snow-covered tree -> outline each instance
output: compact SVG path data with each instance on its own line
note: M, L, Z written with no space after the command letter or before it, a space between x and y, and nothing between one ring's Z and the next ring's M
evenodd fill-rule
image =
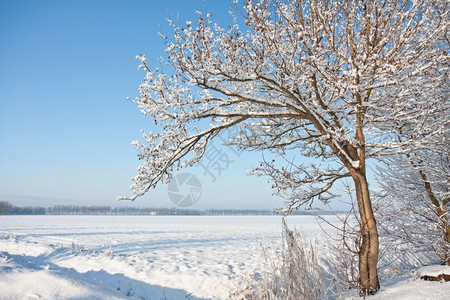
M448 30L444 30L433 43L437 56L422 58L435 62L426 69L426 84L417 87L413 103L403 111L403 115L412 117L399 118L394 121L380 124L380 128L390 126L389 130L395 132L394 136L398 141L404 143L402 149L391 156L381 158L384 163L379 169L379 181L382 189L379 202L381 219L383 229L390 232L391 240L409 245L414 250L431 250L445 263L450 264L450 226L448 217L450 197L450 103L448 99L450 92L450 62L448 54L450 50ZM436 7L437 15L436 21L448 25L448 4L440 7ZM388 110L393 110L397 107L399 102L409 101L400 95L395 95Z
M427 106L427 115L422 119L412 119L398 127L397 136L399 140L411 140L415 142L405 147L404 152L382 159L384 164L378 168L378 176L381 189L377 203L379 207L380 221L384 231L389 234L388 239L395 243L403 245L409 245L412 251L426 251L434 253L444 263L450 265L450 225L449 220L450 182L450 103L447 98L450 93L449 68L446 68L445 80L432 90L434 97L427 97L423 104Z
M401 113L414 103L414 94L433 83L426 73L427 69L434 66L442 57L434 45L447 25L439 15L447 1L377 1L257 0L246 2L242 13L245 25L232 13L234 21L227 29L213 23L211 16L199 14L196 24L189 22L184 26L174 25L174 38L165 37L167 45L167 60L163 71L149 69L145 56L139 56L141 66L148 73L140 87L140 96L134 100L144 114L150 115L163 131L143 134L144 142L135 141L143 164L138 168L139 174L132 179L133 199L142 195L160 182L168 182L175 168L192 165L199 161L210 141L222 131L237 126L236 134L231 136L228 143L244 150L269 150L283 155L288 151L315 159L319 163L278 168L273 162L264 162L253 171L258 175L269 175L274 182L275 191L285 197L288 209L294 209L315 199L328 200L332 197L330 190L337 180L346 177L353 179L361 223L361 241L359 257L360 286L363 294L376 292L380 286L377 273L378 249L378 233L372 207L366 173L366 160L388 149L396 149L406 142L393 138L394 132L378 129L377 124L407 117ZM402 97L395 110L386 110L395 97Z
M410 261L408 257L413 253L416 257L420 252L428 258L427 262L416 258L414 264L424 264L440 262L448 264L450 256L450 245L449 232L450 226L448 218L448 197L443 196L448 193L449 157L441 158L442 165L434 164L429 168L420 170L418 165L413 166L407 157L399 155L386 159L383 167L379 167L379 183L381 189L375 199L376 214L379 224L381 237L384 242L387 253L390 257L397 257L397 262L405 258ZM433 171L444 165L447 170L446 179L433 176ZM434 159L438 159L440 154L431 154ZM429 157L427 163L431 163ZM412 265L416 267L421 265Z

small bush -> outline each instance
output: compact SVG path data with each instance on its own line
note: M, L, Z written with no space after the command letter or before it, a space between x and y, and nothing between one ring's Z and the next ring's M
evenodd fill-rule
M83 250L84 252L84 245L78 243L72 242L70 249L73 254L82 252Z
M282 239L281 250L278 252L273 249L263 248L265 259L266 271L263 279L259 281L254 280L246 284L241 291L233 292L230 296L235 299L246 299L259 300L263 299L272 300L298 300L326 299L326 291L317 252L317 247L304 239L303 235L297 230L290 230L283 218Z

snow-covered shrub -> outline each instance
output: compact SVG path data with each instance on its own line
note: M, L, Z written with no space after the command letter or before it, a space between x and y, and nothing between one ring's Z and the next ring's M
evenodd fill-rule
M113 255L113 251L111 247L109 247L103 254L103 256L110 257L114 256Z
M376 213L378 220L380 231L380 239L382 247L380 254L380 269L389 277L396 274L389 274L393 270L401 274L425 265L438 263L448 260L442 255L448 253L446 242L443 235L442 223L439 219L433 207L425 201L418 199L411 201L404 198L394 201L386 195L376 198Z
M300 299L304 300L315 299L327 299L326 288L324 282L322 269L319 262L317 246L306 240L298 230L291 231L283 219L281 251L277 251L263 246L266 270L263 279L246 284L241 291L232 293L232 295L241 299L252 299L289 300Z
M266 255L267 266L269 267L265 280L265 292L267 299L325 299L325 290L322 277L322 272L319 263L317 251L317 247L310 242L305 240L302 234L297 230L291 231L283 219L282 244L281 252L277 255L276 260L270 260L268 255Z
M83 251L84 249L84 245L78 243L72 242L70 249L72 253L79 253Z
M16 241L16 234L15 234L11 232L7 233L4 233L0 235L0 239L8 240L12 241Z
M383 159L383 164L379 165L377 171L379 190L374 199L375 211L379 226L381 244L386 249L382 259L382 264L404 271L433 263L445 263L450 264L450 223L448 217L450 211L448 207L449 197L449 183L450 159L448 145L450 130L446 129L433 144L429 144L430 149L414 149L406 154L393 156ZM434 119L433 124L438 123ZM446 144L441 145L442 141Z
M358 254L360 250L361 236L358 229L360 228L360 220L355 212L355 206L343 217L339 217L341 224L339 225L334 225L339 234L333 236L329 236L330 240L328 242L330 250L326 261L328 272L332 274L333 287L329 289L337 295L350 293L349 291L357 293L359 286L358 263ZM326 222L325 218L320 219Z

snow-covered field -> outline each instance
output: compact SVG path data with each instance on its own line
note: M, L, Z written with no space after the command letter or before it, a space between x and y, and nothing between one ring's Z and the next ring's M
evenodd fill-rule
M193 299L228 299L231 291L239 290L248 279L264 273L264 260L261 243L278 243L281 235L281 216L232 216L208 217L178 216L174 217L158 216L0 216L0 299ZM450 295L450 283L416 281L400 282L393 286L382 289L374 299L446 299L445 295ZM292 227L300 227L307 238L316 238L320 241L326 237L313 216L292 216L287 218L287 223Z

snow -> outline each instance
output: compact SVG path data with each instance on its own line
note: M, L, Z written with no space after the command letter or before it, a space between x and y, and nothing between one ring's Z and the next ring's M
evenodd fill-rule
M262 274L264 270L261 243L279 242L281 233L281 216L242 216L202 217L130 216L1 216L0 222L0 299L214 299L228 299L230 292L242 289L242 282ZM450 294L450 283L428 282L410 279L409 282L397 282L393 285L384 286L373 299L446 299L445 295ZM313 238L324 241L324 234L312 216L293 216L286 218L289 226L300 227L306 238Z
M449 298L450 292L450 282L440 282L426 281L418 279L411 279L403 281L397 283L386 287L382 287L380 291L374 296L369 297L366 299L375 300L387 300L391 299L412 300L444 300Z
M42 266L43 261L36 257L23 255L10 255L4 252L0 252L0 257L4 257L0 262L0 268L1 276L0 283L1 299L100 299L125 299L126 297L114 288L106 286L100 286L95 282L82 277L74 271L70 271L59 268L52 267L48 265Z
M425 276L425 275L437 277L437 276L442 274L449 275L450 275L450 266L435 265L433 266L429 266L423 267L418 270L418 276Z
M98 216L94 217L82 216L18 216L16 217L2 217L0 232L6 236L0 242L1 258L13 258L12 263L19 257L23 256L25 260L31 260L40 268L49 265L66 274L97 282L103 286L110 286L136 297L144 297L148 299L184 299L186 295L192 294L191 299L225 299L230 291L238 288L234 283L234 279L250 275L256 270L262 271L263 256L260 241L278 239L281 231L281 217L174 217L152 216L130 217ZM307 217L304 227L315 229L314 217ZM2 273L8 272L2 268ZM62 298L72 298L68 295ZM299 219L293 218L297 223Z

